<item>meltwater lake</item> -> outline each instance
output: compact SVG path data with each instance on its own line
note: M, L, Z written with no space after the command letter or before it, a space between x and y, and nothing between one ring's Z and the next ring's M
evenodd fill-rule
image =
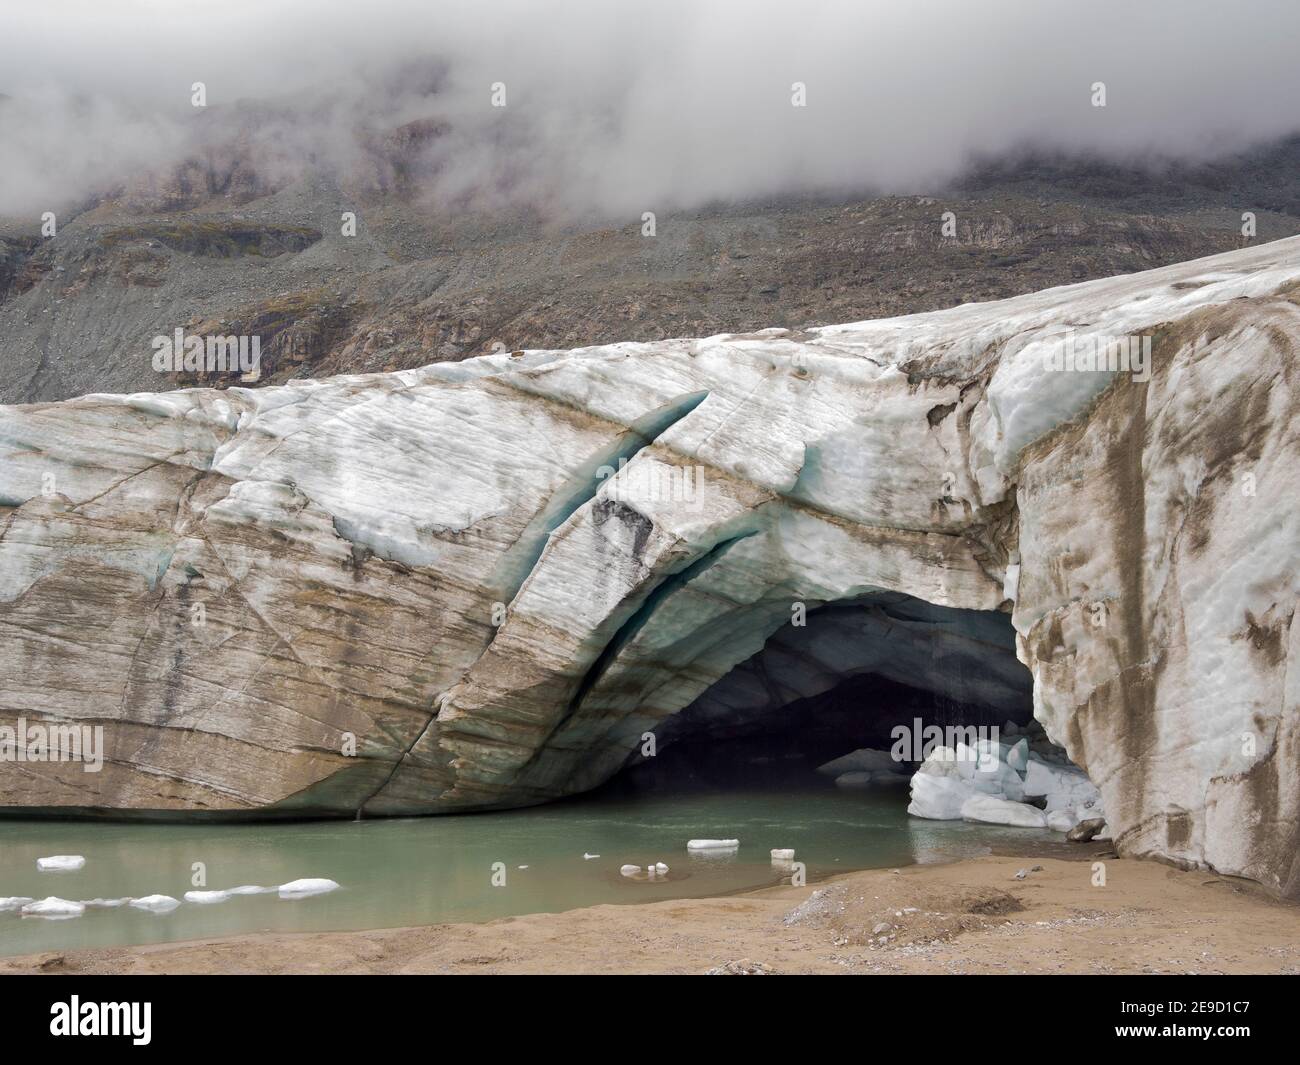
M125 907L88 907L80 917L53 919L0 912L0 954L166 942L263 931L348 930L468 921L610 903L621 904L733 893L778 884L783 876L770 863L771 848L794 848L811 881L843 871L952 860L1051 838L1052 832L910 818L906 813L907 790L846 791L817 780L802 788L627 795L607 792L542 807L508 812L406 819L217 825L49 821L0 821L0 896L84 900L167 895L182 899L186 891L253 885L274 886L301 878L326 878L339 882L338 891L291 901L274 893L238 896L214 905L185 902L167 914ZM693 838L739 838L739 850L719 856L687 854L686 841ZM87 863L77 872L37 872L37 859L58 854L84 855ZM668 864L665 879L635 881L619 875L621 865ZM494 863L505 865L505 884L493 887ZM195 885L194 863L202 863L207 883Z

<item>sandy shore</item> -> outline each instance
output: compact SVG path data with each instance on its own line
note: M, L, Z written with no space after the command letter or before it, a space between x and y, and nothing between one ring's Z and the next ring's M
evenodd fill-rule
M853 873L804 888L781 887L741 896L635 905L605 905L556 914L538 914L488 922L342 933L258 934L176 944L40 954L0 960L0 973L165 974L210 973L705 973L711 971L774 973L1300 973L1300 906L1273 901L1250 884L1201 872L1182 872L1156 863L1105 858L1106 886L1094 886L1091 861L996 856L945 864Z

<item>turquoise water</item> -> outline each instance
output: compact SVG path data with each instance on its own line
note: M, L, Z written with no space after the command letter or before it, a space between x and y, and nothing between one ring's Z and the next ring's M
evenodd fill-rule
M207 890L250 884L271 886L308 876L335 879L342 887L329 894L289 902L274 894L236 897L214 906L185 903L167 915L127 909L88 908L82 917L54 920L0 912L0 954L152 943L252 932L346 930L488 919L533 912L552 912L601 903L631 903L729 893L777 884L781 875L769 864L771 848L794 847L811 880L844 871L937 861L987 853L1001 842L1021 845L1052 833L908 818L906 790L854 792L819 785L802 790L600 796L521 811L413 819L242 825L171 825L0 821L0 896L60 897L75 900L165 894L180 898L195 887L193 863L204 863ZM686 854L689 838L740 838L741 846L733 856L707 859ZM79 872L39 873L36 859L55 854L84 854L87 864ZM656 882L625 879L618 867L658 861L671 867L666 879ZM492 886L493 863L505 864L505 885Z

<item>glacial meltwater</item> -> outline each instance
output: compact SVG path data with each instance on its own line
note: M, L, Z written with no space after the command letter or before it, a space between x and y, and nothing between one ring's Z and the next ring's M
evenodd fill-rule
M770 850L793 847L811 882L838 872L953 859L1052 839L1051 832L909 818L906 789L846 791L821 780L802 788L639 794L608 792L542 807L507 812L390 820L241 824L161 824L53 821L0 821L0 896L85 900L167 895L182 899L188 890L277 885L303 878L327 878L341 885L335 892L291 900L270 894L240 895L215 904L185 902L167 914L117 907L88 906L80 917L57 919L0 912L0 954L163 942L264 931L349 930L489 919L608 903L633 903L736 892L789 882L789 872L772 868ZM738 838L741 846L732 854L687 854L686 842L693 838ZM62 872L38 872L37 859L54 855L84 855L84 868ZM620 875L621 865L667 864L664 878L633 880Z

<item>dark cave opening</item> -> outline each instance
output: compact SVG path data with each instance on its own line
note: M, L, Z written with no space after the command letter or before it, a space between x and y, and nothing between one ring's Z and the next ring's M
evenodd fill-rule
M654 757L637 756L605 787L622 795L664 791L835 787L833 777L816 773L817 767L863 747L888 751L895 742L894 727L965 726L1000 728L1008 721L1022 727L1032 720L1032 677L1015 656L1015 633L1007 613L941 607L898 593L878 593L809 610L803 626L787 625L769 638L761 651L739 665L658 729ZM909 774L918 763L905 759L897 771Z

